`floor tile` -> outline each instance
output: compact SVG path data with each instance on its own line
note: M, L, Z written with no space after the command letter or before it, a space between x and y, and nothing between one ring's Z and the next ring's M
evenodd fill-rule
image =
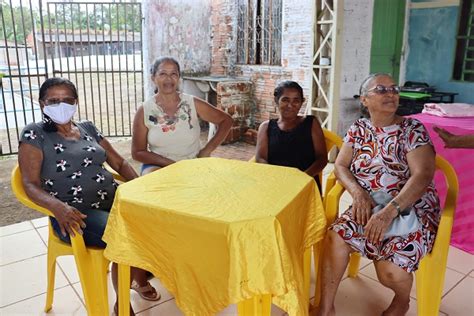
M0 309L0 314L3 315L13 316L36 315L52 315L50 316L59 315L88 315L82 303L71 286L65 286L65 287L55 290L54 294L53 307L47 314L43 312L46 296L45 294L39 295Z
M172 295L162 286L158 279L154 278L149 281L152 285L161 295L160 301L148 301L141 298L135 291L131 290L130 299L135 312L137 313L151 308L164 302L173 299ZM115 305L116 297L111 278L109 272L108 279L108 294L110 310L112 310L114 303ZM74 288L83 300L83 295L82 288L80 282L73 284ZM161 315L166 315L165 313Z
M11 235L0 237L0 266L29 258L43 254L47 253L47 249L42 241L36 230L30 230Z
M467 274L474 269L474 256L464 251L454 247L450 245L448 256L447 266L452 269L462 273Z
M445 279L442 295L444 295L456 285L465 275L451 269L447 268L446 270ZM377 280L375 268L373 264L370 264L360 271L360 273L372 279ZM415 279L410 293L410 297L416 298L416 282Z
M215 315L217 316L233 316L238 315L237 310L237 305L234 304L229 306L220 312ZM272 305L271 310L271 316L282 316L286 314L286 312L275 305Z
M167 316L182 316L184 315L179 309L176 305L174 299L170 299L172 300L166 301L152 308L137 313L137 315L144 316L166 315Z
M46 276L46 255L43 255L0 267L0 296L0 307L14 303L46 292L47 285ZM56 273L55 288L59 288L67 285L67 281L62 273L59 269L56 269Z
M339 287L335 300L336 312L338 316L353 316L380 315L389 305L393 296L393 292L377 282L363 275L360 275L356 278L347 278L342 281ZM413 301L410 305L410 309L406 315L416 315L416 305Z
M440 309L442 311L450 316L457 316L472 315L474 311L474 278L469 277L465 277L460 283L445 296L442 300Z
M33 227L30 222L31 221L27 221L23 222L6 226L0 227L0 237L10 235L17 233L22 232L33 229Z
M74 256L70 255L66 256L62 256L57 258L57 263L64 273L68 281L72 284L76 283L80 281L75 261Z
M35 228L39 228L41 227L48 226L49 221L49 217L47 216L32 220L31 221L31 222Z
M48 244L49 228L48 226L44 226L46 227L37 228L37 232L39 233L40 237L46 245Z

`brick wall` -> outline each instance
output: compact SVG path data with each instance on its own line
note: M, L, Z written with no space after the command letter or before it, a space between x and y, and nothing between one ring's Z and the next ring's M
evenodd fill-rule
M256 104L255 114L250 118L251 122L259 123L269 118L278 116L277 110L273 101L273 91L277 83L283 80L293 80L299 82L304 89L305 97L308 98L310 94L311 81L313 40L312 36L313 4L314 0L290 0L284 1L283 14L282 57L281 66L248 65L236 65L236 38L237 12L234 0L218 0L212 1L211 8L211 75L232 75L247 78L253 83L253 93Z
M249 124L248 120L254 107L253 104L252 87L252 83L248 81L234 81L230 82L219 82L216 89L217 99L217 107L220 108L232 116L234 123L225 141L226 143L240 140L242 136L246 131Z

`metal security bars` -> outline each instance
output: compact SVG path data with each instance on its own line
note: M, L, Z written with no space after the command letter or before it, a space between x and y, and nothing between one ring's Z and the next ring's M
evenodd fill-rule
M277 65L281 64L282 19L282 0L238 0L237 5L238 9L237 38L237 63L244 64L254 64Z
M92 120L105 136L131 136L131 127L134 113L144 94L143 88L142 15L140 2L99 2L28 0L0 0L2 20L0 34L0 76L2 80L0 106L0 154L11 154L17 151L19 133L25 124L42 119L38 101L39 86L46 78L55 76L68 78L76 84L79 92L79 104L76 120Z

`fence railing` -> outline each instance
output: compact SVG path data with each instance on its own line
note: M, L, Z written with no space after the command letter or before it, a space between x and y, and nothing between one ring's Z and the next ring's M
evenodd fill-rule
M3 0L0 13L2 18L0 34L0 75L1 79L0 112L0 155L17 153L18 138L22 128L28 123L42 119L38 96L40 85L46 78L56 76L68 78L76 84L79 94L79 104L75 120L92 120L105 136L130 136L134 112L144 96L143 85L142 20L141 3L83 2L58 2L42 0Z

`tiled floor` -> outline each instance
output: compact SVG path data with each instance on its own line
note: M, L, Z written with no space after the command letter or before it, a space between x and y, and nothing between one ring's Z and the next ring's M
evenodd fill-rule
M46 275L47 217L0 228L0 315L42 315L45 301ZM340 285L336 300L337 315L379 315L389 303L392 296L391 291L385 288L377 281L373 265L367 260L362 260L359 276L354 279L345 278ZM461 316L474 314L474 256L452 247L449 254L447 272L441 307L441 315L456 315ZM86 315L81 289L73 258L72 256L59 258L56 271L55 296L53 308L48 315ZM149 302L141 299L132 291L131 298L133 306L138 315L163 315L167 316L182 315L177 307L173 298L161 285L157 278L150 281L163 294L159 302ZM414 288L411 293L412 301L408 315L416 315L416 292ZM219 315L236 315L235 306L230 306ZM111 307L115 298L111 283L109 282L109 303ZM275 307L271 315L283 315L284 312ZM344 197L341 202L344 206L350 203L350 198ZM314 276L312 280L314 287Z
M42 218L0 228L1 261L0 266L0 315L41 315L45 300L46 280L46 263L47 219ZM345 278L342 282L336 299L336 303L338 315L380 315L382 311L390 302L392 294L377 281L373 266L368 260L362 260L359 277L353 279ZM445 285L441 307L442 315L472 315L474 311L474 256L452 247L449 254ZM53 308L49 315L86 315L82 297L82 292L74 262L73 256L59 258L56 272L55 297ZM150 282L162 293L162 299L157 302L142 301L133 291L131 297L135 311L140 315L182 315L177 307L173 298L161 285L158 279L154 279ZM414 287L411 294L412 302L408 315L416 315L416 295ZM220 315L236 315L235 305L223 311ZM113 290L109 290L109 302L111 307L114 299ZM284 315L283 311L274 308L272 315Z

